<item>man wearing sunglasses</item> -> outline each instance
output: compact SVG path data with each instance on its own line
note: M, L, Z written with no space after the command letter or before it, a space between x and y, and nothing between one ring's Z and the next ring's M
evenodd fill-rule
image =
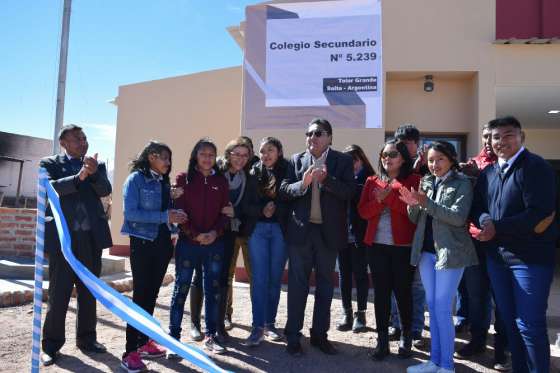
M287 353L298 357L303 351L300 343L301 331L303 325L305 308L309 291L309 279L312 268L315 269L315 298L312 327L310 331L310 344L327 354L336 354L338 350L327 340L327 334L330 324L330 309L333 293L332 273L334 269L339 249L347 243L347 206L355 191L352 157L331 149L332 137L332 127L326 119L318 118L309 123L306 133L307 150L292 156L286 178L282 182L280 190L283 197L291 201L286 236L289 259L288 304L288 318L285 330L287 341Z

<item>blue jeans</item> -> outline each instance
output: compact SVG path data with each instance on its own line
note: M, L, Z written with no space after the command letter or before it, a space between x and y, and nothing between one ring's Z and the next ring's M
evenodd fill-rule
M223 241L218 238L215 242L210 245L199 245L193 244L182 238L176 244L175 253L176 279L171 303L170 316L170 335L177 339L180 338L182 321L185 301L188 295L193 275L193 271L197 268L202 267L205 304L205 313L206 335L214 335L216 332L216 327L218 316L218 307L220 294L219 290L220 286L219 282L224 251Z
M257 223L248 241L252 276L251 286L252 292L252 301L253 327L263 327L267 325L274 325L280 297L281 286L281 282L287 258L286 247L282 231L278 223L258 222Z
M508 265L501 260L488 256L487 259L488 271L498 310L504 322L512 358L513 371L517 373L521 372L548 372L550 364L550 348L548 338L546 320L546 314L548 298L553 277L554 265L542 265L530 264Z
M426 296L430 317L431 350L431 354L430 358L433 363L442 368L449 369L454 369L453 359L455 332L452 313L453 300L463 273L464 268L460 268L436 270L435 265L437 259L435 254L424 252L423 251L419 265L419 269Z
M412 285L412 328L411 330L413 334L419 334L423 331L425 321L424 312L426 304L426 297L423 285L420 276L418 268L414 274ZM402 329L394 292L392 293L391 300L391 325L395 328Z

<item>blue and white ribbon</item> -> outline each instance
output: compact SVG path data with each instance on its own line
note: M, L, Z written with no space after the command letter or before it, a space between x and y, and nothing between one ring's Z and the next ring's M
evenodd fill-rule
M38 176L37 199L36 243L34 282L33 324L32 339L32 355L31 372L35 373L39 372L40 356L41 320L42 303L43 293L42 285L43 281L44 247L45 217L46 205L46 194L45 183L48 183L48 177L46 171L41 167Z
M194 365L209 372L228 372L215 364L203 351L198 348L184 344L168 335L153 316L95 276L82 264L76 259L71 249L71 238L65 218L62 212L58 195L52 186L47 180L43 178L43 185L47 193L60 239L62 252L69 265L98 301L114 314L150 338L183 358Z

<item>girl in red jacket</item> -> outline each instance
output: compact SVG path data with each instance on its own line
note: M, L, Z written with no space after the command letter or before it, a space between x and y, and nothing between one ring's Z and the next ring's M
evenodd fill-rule
M217 171L216 164L217 148L210 139L201 139L196 144L191 154L187 172L177 175L175 187L183 189L184 193L175 200L175 207L184 211L188 215L188 220L180 226L180 234L175 250L176 277L170 312L170 335L180 340L181 326L185 303L192 279L194 268L202 266L203 272L203 288L205 300L205 313L206 329L205 348L214 353L222 353L226 350L216 339L216 327L218 315L218 305L220 300L219 283L224 251L224 246L222 237L228 218L222 213L222 209L229 204L229 189L226 179Z
M358 206L359 215L368 221L364 242L368 247L368 261L373 278L375 294L374 302L377 332L377 345L371 355L376 360L381 360L389 354L389 339L388 332L391 302L391 292L395 293L403 331L399 345L399 357L407 357L411 356L411 345L412 301L411 288L413 271L410 262L411 245L415 227L408 218L406 204L399 199L399 190L402 186L418 188L420 176L413 173L413 162L404 143L391 140L386 142L379 155L379 176L371 176L366 181Z

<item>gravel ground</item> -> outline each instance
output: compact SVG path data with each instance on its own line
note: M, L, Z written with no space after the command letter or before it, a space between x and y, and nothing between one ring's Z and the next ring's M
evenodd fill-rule
M234 291L234 329L230 331L231 338L227 354L215 357L218 364L224 368L238 372L353 372L403 372L407 366L426 360L428 356L428 347L422 350L414 350L413 358L402 360L393 355L382 362L373 362L367 356L367 352L372 347L375 334L372 329L365 333L339 332L334 329L334 325L341 315L341 303L339 295L335 294L332 307L332 330L328 335L339 350L339 355L327 356L309 345L307 338L302 339L305 352L304 357L294 358L287 354L283 343L265 342L256 348L245 347L240 344L249 334L251 322L251 307L248 287L243 284L236 284ZM55 366L40 369L44 372L109 372L120 371L120 358L124 348L125 338L125 324L110 313L102 306L98 304L98 340L107 346L108 354L84 354L75 347L74 327L76 311L76 301L72 299L67 317L67 342L61 351L62 355ZM3 330L0 336L0 344L5 347L0 351L0 372L20 372L29 371L30 361L32 315L32 305L16 307L0 309L0 324ZM456 372L481 372L492 371L492 350L489 345L488 353L477 358L475 362L456 361ZM169 361L164 358L149 362L148 366L151 372L174 372L199 371L184 361ZM161 288L155 315L166 326L173 284ZM284 326L286 319L286 289L283 289L277 318L278 326ZM310 296L307 304L305 325L303 334L308 338L314 298ZM372 297L370 296L367 315L368 326L374 326ZM189 343L188 336L187 311L184 320L183 342ZM465 335L458 335L457 348L464 342ZM397 349L396 342L392 342L391 349L394 354ZM425 330L424 335L429 337L429 331ZM172 264L169 271L173 271Z

